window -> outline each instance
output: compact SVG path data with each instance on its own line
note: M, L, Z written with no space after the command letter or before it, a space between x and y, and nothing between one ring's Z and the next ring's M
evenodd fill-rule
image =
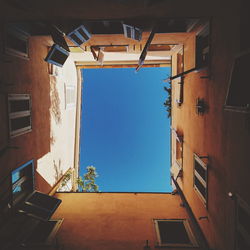
M238 196L237 197L236 217L236 250L242 250L249 249L250 247L250 206Z
M33 192L34 186L34 179L33 181L34 171L33 160L32 160L21 166L12 172L11 176L12 186L12 204L15 205L26 198L29 194Z
M175 86L175 100L178 106L181 106L183 102L183 86L184 82L182 77L180 77L176 79Z
M28 40L29 36L26 32L19 28L11 25L10 25L6 28L5 37L5 42L4 40L5 45L4 46L6 55L7 54L17 56L23 58L29 58L29 53Z
M208 66L209 60L209 24L208 21L196 35L196 68L200 68Z
M76 103L76 90L74 85L66 85L65 83L65 109L70 109L74 107L75 107Z
M185 219L157 219L155 220L154 220L156 231L158 243L158 246L167 247L192 247L197 246L197 243L194 237L189 224L187 220Z
M179 170L182 169L183 157L183 135L181 135L181 133L176 130L177 129L172 128L172 132L174 133L175 139L175 162L176 162L179 169Z
M207 202L207 165L202 161L201 157L200 157L195 154L194 155L194 188L197 192L199 196L206 205Z
M22 245L23 247L27 247L38 246L36 245L42 246L46 245L47 246L53 243L53 241L55 238L56 234L60 227L63 221L63 219L52 219L54 220L44 221L40 221L38 225L34 228L30 235L23 241Z
M50 33L53 40L55 44L59 45L60 47L69 52L69 48L64 38L64 34L55 26L51 26L50 29Z
M53 64L57 66L62 67L65 62L67 59L69 55L69 52L59 46L60 45L54 44L49 51L49 52L46 58L45 59L46 62Z
M183 147L182 143L183 144L181 140L177 137L176 140L176 162L180 169L182 169L183 153Z
M177 56L177 75L183 73L184 69L184 58L183 45L180 50L178 52L176 56Z
M12 95L8 95L9 117L9 125L10 137L14 137L28 132L32 130L31 127L31 99L30 95L26 94L10 94Z
M123 23L124 35L128 38L130 38L135 40L140 41L142 37L142 30L136 27L130 25L124 24Z
M40 219L45 221L50 219L53 214L61 202L61 200L46 194L41 193L37 191L32 192L19 207L19 212L23 213L32 217Z
M86 26L83 25L79 26L79 27L68 34L67 33L67 37L76 45L79 46L87 41L91 38L91 34L89 32L85 27Z
M227 110L233 111L248 112L250 111L250 100L249 85L247 80L249 77L249 69L250 51L243 53L236 57L232 69L230 82L226 99L225 108Z

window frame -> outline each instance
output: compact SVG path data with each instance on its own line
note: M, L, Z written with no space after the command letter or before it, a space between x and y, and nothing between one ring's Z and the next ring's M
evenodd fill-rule
M123 29L125 37L138 41L141 41L142 37L142 31L141 29L131 25L125 24L123 22ZM128 36L127 28L131 29L130 30L131 36ZM136 31L139 32L139 37L137 40L136 37Z
M157 238L157 246L160 247L198 247L198 244L193 232L190 226L188 219L153 219ZM161 237L160 234L160 230L159 226L158 221L168 221L172 223L174 222L179 223L183 223L184 227L191 244L173 243L162 243Z
M207 184L208 182L208 169L207 164L202 161L202 160L198 155L194 153L194 157L193 172L193 185L194 189L198 195L199 198L201 199L205 206L207 206L208 190ZM195 170L195 162L197 162L205 171L205 180L199 175L198 171ZM195 184L195 176L203 186L205 189L205 194L206 192L205 198L202 194L199 189Z
M84 43L88 41L91 37L92 36L90 32L86 29L84 25L81 25L75 29L71 32L67 34L68 39L70 39L73 43L79 47ZM83 43L80 44L70 36L73 34ZM81 31L89 38L87 39L81 35L81 32L80 34L79 30L83 30Z
M10 25L6 27L4 38L4 51L6 55L15 56L24 59L29 60L29 34L26 32L22 30L22 29L12 25ZM8 46L7 39L7 35L10 34L19 40L21 40L25 42L26 48L26 53L23 52L12 48Z
M34 161L32 160L30 160L12 171L11 174L11 193L12 197L11 199L12 207L15 206L27 197L28 195L34 191ZM31 185L32 189L28 192L22 191L22 195L21 193L18 198L14 201L13 192L14 191L16 187L24 183L25 182L30 180L30 178L32 183ZM28 176L21 177L17 180L15 181L13 180L13 176L18 172L31 165L31 175L27 177Z
M196 47L195 52L195 60L196 68L198 69L205 68L209 67L210 61L210 49L211 51L210 44L210 23L208 20L196 34L196 38L195 47ZM201 39L207 39L207 45L205 46L201 43Z
M9 94L8 97L8 103L9 129L9 134L11 138L27 133L31 131L32 131L32 106L31 95L27 94ZM29 110L20 111L16 112L11 112L10 108L11 104L11 101L17 101L19 100L29 100ZM24 127L19 129L13 130L12 131L11 124L11 120L13 120L17 118L26 117L30 116L30 122L29 126Z
M34 242L32 243L28 240L30 240L30 237L28 237L22 242L22 246L26 247L39 246L51 245L53 242L55 238L57 233L61 226L64 220L63 218L58 218L60 219L49 219L51 220L41 222L36 226L30 236L34 236L32 234L35 233L39 233L40 229L40 223L46 223L55 222L55 224L51 230L50 230L48 235L44 241L42 242Z
M184 169L183 168L183 135L180 135L177 131L176 129L172 128L173 134L174 132L175 140L175 162L179 169L180 170ZM179 144L180 150L180 161L179 158L177 158L177 148Z
M250 113L250 106L235 106L228 104L228 99L230 94L230 90L232 83L233 74L236 63L236 60L241 59L239 58L245 55L250 54L250 50L246 50L246 51L240 53L235 56L231 70L230 74L229 83L228 85L226 97L224 106L224 110L228 111L239 112L246 113Z
M67 60L70 54L68 51L56 44L53 44L53 45L50 49L45 59L44 60L49 63L52 64L57 65L55 66L63 67L64 64ZM52 59L51 59L57 49L59 51L63 54L67 56L66 60L62 64Z
M180 77L176 79L175 86L175 95L176 99L175 100L179 108L183 103L184 91L184 81L183 77Z

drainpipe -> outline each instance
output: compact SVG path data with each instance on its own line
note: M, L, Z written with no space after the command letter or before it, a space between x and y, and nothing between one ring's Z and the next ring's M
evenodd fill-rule
M175 186L185 207L190 219L193 226L193 228L195 232L196 238L197 236L199 246L204 250L211 250L209 247L208 243L193 213L191 208L188 203L179 185L176 179L172 176L172 181L173 181Z

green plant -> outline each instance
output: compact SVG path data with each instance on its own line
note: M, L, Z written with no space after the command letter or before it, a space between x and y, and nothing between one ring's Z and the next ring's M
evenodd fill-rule
M166 108L166 110L168 113L168 118L172 117L171 116L171 105L172 107L171 92L172 92L171 88L172 87L168 88L165 86L164 85L164 89L168 94L168 96L166 100L163 104Z
M64 175L63 181L62 179L61 186L62 188L66 186L68 187L67 184L68 182L71 178L72 173L73 172L69 171Z
M95 182L95 178L99 177L98 176L97 171L96 173L96 168L93 166L87 166L86 169L87 169L87 173L84 174L83 178L80 176L78 177L76 181L80 189L80 191L85 192L97 192L99 191L99 187L98 186Z

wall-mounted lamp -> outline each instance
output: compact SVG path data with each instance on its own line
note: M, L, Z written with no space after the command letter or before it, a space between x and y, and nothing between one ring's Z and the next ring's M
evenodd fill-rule
M202 115L208 111L208 106L203 98L197 98L196 101L196 107L195 105L196 112L198 115Z

